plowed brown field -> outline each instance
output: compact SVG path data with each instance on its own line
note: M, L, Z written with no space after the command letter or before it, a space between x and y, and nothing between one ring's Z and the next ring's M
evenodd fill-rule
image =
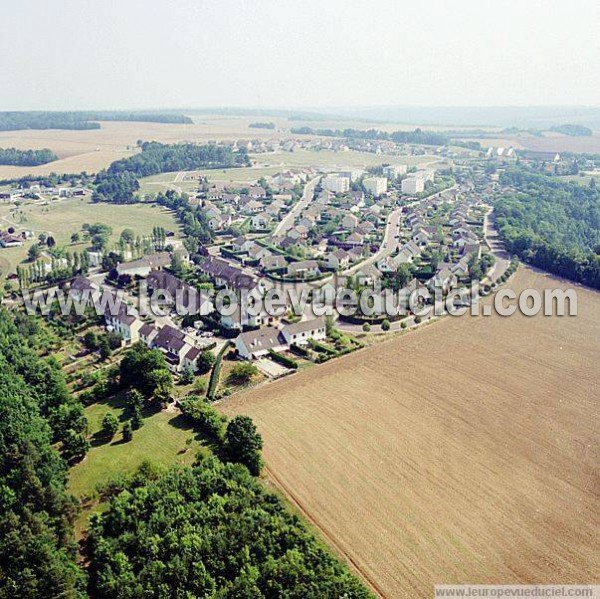
M251 391L221 404L224 412L251 414L263 435L268 474L382 597L431 597L434 583L591 583L600 571L599 512L600 293L578 289L579 313L578 317L473 317L449 318L423 329ZM520 269L511 284L513 288L568 286L531 269Z

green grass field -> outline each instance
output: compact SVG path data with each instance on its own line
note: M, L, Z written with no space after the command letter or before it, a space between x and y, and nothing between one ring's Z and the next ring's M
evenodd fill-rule
M83 461L77 464L71 469L69 479L69 491L79 498L93 495L98 485L106 484L119 475L133 472L145 459L162 465L182 464L191 464L200 450L208 451L199 437L179 413L160 411L144 419L144 425L134 432L132 441L123 444L121 432L122 424L127 417L122 400L118 398L107 403L95 404L86 408L92 442L92 447ZM99 442L95 436L101 428L102 418L111 411L122 423L112 442ZM186 445L187 439L193 439L191 445Z
M410 166L432 163L439 158L431 155L417 156L403 156L379 155L373 153L359 152L349 152L317 151L299 150L294 152L283 152L256 154L251 154L251 158L255 165L250 168L210 169L194 171L194 174L208 177L212 181L223 181L244 183L254 181L263 176L269 176L290 168L309 167L325 167L330 168L361 167L365 168L384 164L406 164ZM170 189L180 192L193 192L197 190L198 184L196 180L183 180L182 176L175 172L170 172L147 177L140 180L140 194L153 194Z
M105 204L94 204L87 200L73 198L54 201L47 205L30 202L22 205L16 209L11 205L0 205L0 228L5 229L12 225L18 230L32 230L36 235L40 233L52 233L59 246L70 244L70 237L72 233L81 231L82 224L99 222L110 225L113 229L112 242L116 242L120 234L127 227L142 235L151 234L153 226L161 226L168 230L178 231L179 227L172 213L160 206L148 204L121 205ZM22 247L14 248L0 249L0 269L4 277L7 272L13 271L20 262L26 258L28 249L34 241L28 241ZM86 245L73 246L73 249L82 250Z

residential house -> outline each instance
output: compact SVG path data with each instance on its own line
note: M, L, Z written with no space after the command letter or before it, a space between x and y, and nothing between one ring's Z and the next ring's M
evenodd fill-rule
M273 327L265 327L260 329L239 334L235 341L235 346L239 356L245 359L254 359L262 357L266 355L271 351L281 351L290 348L280 329Z
M128 275L132 277L139 277L143 278L148 276L152 270L160 270L171 265L171 255L167 252L159 252L161 253L150 254L140 259L128 262L124 262L117 265L116 269L119 275Z
M264 211L264 204L254 199L250 199L244 206L242 212L245 214L257 214Z
M271 219L270 215L266 212L261 212L263 213L256 214L251 217L251 224L253 229L258 230L264 230L268 229L271 223Z
M345 268L349 266L351 257L349 253L342 249L338 249L325 255L322 261L324 265L328 268L337 270L341 268Z
M281 333L288 344L304 345L308 343L309 339L322 340L326 339L326 322L324 317L319 317L314 319L301 321L296 323L287 325L281 329Z
M345 239L344 243L349 246L362 246L364 243L364 235L361 235L356 232L354 232L349 235Z
M318 276L320 273L320 269L316 260L306 260L304 261L292 262L287 265L287 272L288 276L300 279L305 279L311 277Z
M246 251L255 244L255 241L247 237L242 235L243 236L239 236L232 241L232 247L235 252L239 252Z
M266 271L278 269L287 269L287 265L288 263L285 257L281 255L269 255L261 258L260 261L260 265L263 270Z
M112 314L107 305L104 317L107 328L118 334L125 343L136 343L139 339L139 332L144 323L134 314L130 313L126 305L121 302L117 313Z
M272 252L268 249L262 246L255 242L251 247L248 248L247 252L249 257L253 260L260 260L267 257L271 256Z
M168 325L164 325L158 332L151 342L151 347L158 349L164 354L168 367L175 372L181 372L188 365L196 370L196 361L201 351L195 345L191 338L182 331Z
M358 226L359 220L354 214L346 214L342 219L341 224L344 228L352 231Z
M18 247L23 246L23 238L19 236L5 232L0 232L0 245L5 248Z
M158 334L158 330L153 324L149 323L144 323L139 332L139 340L143 343L150 348L154 339Z
M287 236L293 239L298 239L303 240L307 238L309 229L303 225L298 225L293 227L287 232Z
M412 241L419 246L425 246L430 241L431 237L429 233L422 228L419 228L412 236Z

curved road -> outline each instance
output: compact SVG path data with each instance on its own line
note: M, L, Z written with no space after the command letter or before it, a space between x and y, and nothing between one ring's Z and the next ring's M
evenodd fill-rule
M288 230L292 228L296 217L306 208L313 198L315 188L321 177L316 177L310 181L305 185L303 194L290 211L279 223L273 232L271 236L280 236Z

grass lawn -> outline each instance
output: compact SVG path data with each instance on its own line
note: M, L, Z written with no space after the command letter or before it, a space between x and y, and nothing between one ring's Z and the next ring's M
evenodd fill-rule
M87 199L70 198L54 201L47 205L31 202L21 205L16 211L13 205L0 205L0 228L4 229L12 225L18 230L32 230L36 235L42 232L53 234L59 246L68 244L70 250L82 251L87 244L70 245L70 237L72 233L81 231L82 224L99 222L110 225L114 230L110 241L114 243L125 228L129 228L141 235L150 235L154 226L161 226L168 230L180 231L172 212L153 204L116 205L105 203L94 204ZM34 240L30 240L21 247L0 249L0 269L3 275L14 270L19 263L26 258L28 249Z
M158 412L144 419L144 425L138 430L133 432L133 440L125 444L121 440L121 428L124 421L124 404L122 398L116 397L106 403L92 405L86 408L92 440L92 447L83 461L77 464L71 469L69 479L69 491L79 498L93 495L98 485L103 485L121 474L131 473L145 460L164 465L193 463L198 451L209 451L201 438L189 425L179 413L163 411ZM95 436L101 428L102 418L111 411L122 423L112 442L98 442ZM186 446L186 441L192 437L193 441L190 446Z

